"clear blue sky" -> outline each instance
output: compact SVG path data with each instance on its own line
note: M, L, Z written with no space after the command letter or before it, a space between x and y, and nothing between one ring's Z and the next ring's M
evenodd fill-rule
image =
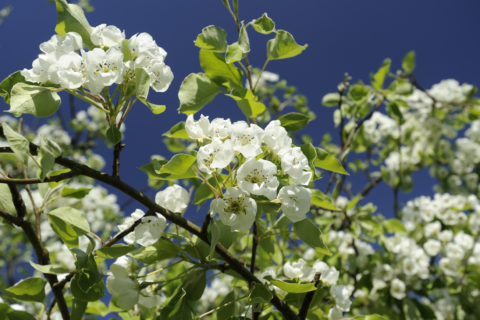
M309 47L303 54L292 59L272 62L267 69L281 75L308 97L310 107L317 113L317 119L309 125L308 133L319 140L325 131L332 131L332 109L321 107L321 98L325 93L335 91L345 72L349 72L355 81L361 79L368 82L369 73L375 71L386 57L392 58L394 69L399 68L402 56L412 48L417 54L417 78L426 88L445 78L453 78L479 86L480 64L480 43L477 38L480 28L480 2L473 0L407 0L397 1L375 0L298 0L239 0L241 20L249 21L267 12L279 28L290 31L299 43L308 43ZM236 41L232 20L219 0L141 0L91 0L96 10L86 15L92 26L103 23L115 25L126 32L127 37L139 32L149 32L168 53L166 62L173 70L175 79L167 93L151 95L152 102L167 105L167 112L155 117L141 104L127 118L126 147L122 153L121 177L141 189L146 184L146 174L134 168L147 163L151 154L167 154L160 135L185 116L177 114L178 101L177 94L181 82L188 73L200 71L197 48L192 43L203 27L213 24L223 27L229 32L229 41ZM0 8L9 3L13 4L13 11L0 28L0 55L2 63L0 78L25 67L29 68L39 52L38 45L53 34L56 21L55 5L45 0L14 0L6 1L0 0ZM213 104L206 107L202 113L240 120L241 116L232 100L218 97ZM250 31L252 52L251 61L259 68L265 59L265 45L267 38ZM382 188L381 193L386 196L380 206L385 214L391 207L391 193ZM416 179L416 190L431 193L430 180ZM104 154L108 162L111 158L111 151ZM63 103L64 115L69 104ZM5 110L6 106L2 100L0 109ZM408 199L414 195L410 194L402 199Z

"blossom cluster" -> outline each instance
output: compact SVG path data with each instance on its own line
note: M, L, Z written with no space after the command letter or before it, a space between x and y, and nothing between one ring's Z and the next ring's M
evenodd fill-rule
M27 81L38 83L51 82L65 89L77 89L84 87L96 94L100 93L104 88L112 85L126 83L134 79L136 69L143 69L150 78L150 85L156 92L165 92L173 79L173 74L169 66L164 63L167 54L165 50L158 46L150 34L146 33L136 34L126 41L124 32L114 26L102 24L94 27L89 38L95 47L90 50L86 50L86 45L79 34L75 32L69 32L64 35L54 35L47 41L40 44L41 54L33 61L31 69L25 69L20 72Z
M218 213L222 222L234 231L243 231L249 229L254 222L257 211L257 204L254 197L262 196L271 201L277 199L281 204L281 210L293 222L299 221L305 218L310 207L311 191L307 186L312 179L313 174L306 157L300 147L292 146L292 140L285 129L278 120L271 121L264 129L255 124L249 124L243 120L232 123L230 119L217 118L211 121L202 114L196 122L191 114L186 120L185 129L189 137L200 141L201 145L197 153L197 159L198 169L207 176L219 174L224 170L232 170L232 162L238 167L233 174L236 184L229 186L223 194L212 201L210 208L212 217ZM287 177L286 182L281 182L282 175Z

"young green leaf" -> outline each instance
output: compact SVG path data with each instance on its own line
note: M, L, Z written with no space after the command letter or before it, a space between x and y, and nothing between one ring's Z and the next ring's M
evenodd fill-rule
M253 94L251 90L238 90L240 91L230 94L225 95L230 97L236 101L238 106L246 117L250 118L254 118L258 116L263 113L266 109L265 105L261 101L257 101L257 97Z
M29 302L39 302L43 303L45 299L45 286L46 282L44 279L40 278L31 277L20 281L13 286L8 288L4 289L4 294L9 297L13 298L17 300Z
M150 109L153 114L157 115L162 113L166 110L166 106L164 105L162 105L154 104L145 99L141 98L137 99Z
M51 211L47 214L51 225L54 230L60 237L69 247L74 248L78 246L78 238L79 236L90 232L89 224L85 217L84 213L76 209L68 207L61 207Z
M288 131L297 131L304 128L311 120L307 115L301 113L297 113L293 112L281 116L277 119L280 120L282 126Z
M12 196L9 188L7 184L0 184L0 210L1 210L7 213L15 215L17 212L14 205L12 200Z
M212 25L202 28L202 33L199 34L194 42L197 47L208 50L218 52L224 52L227 47L227 32L222 28Z
M242 60L245 56L238 42L235 42L229 45L228 45L226 50L225 57L225 62L228 64Z
M224 87L228 89L232 89L232 84L238 86L242 87L243 72L231 64L227 64L224 57L221 54L203 49L201 49L199 54L200 62L201 67L209 78L218 85Z
M326 151L320 148L316 148L317 153L317 157L315 160L315 165L319 168L329 171L335 172L341 174L349 175L348 173L343 167L340 161L334 156L330 154Z
M257 19L252 21L252 25L256 31L262 34L269 34L275 31L275 25L274 21L270 18L268 17L267 13L264 13L261 17Z
M217 94L221 92L217 84L210 79L205 73L192 73L185 78L181 85L178 93L178 97L180 102L179 112L189 115L197 112L214 99Z
M339 210L332 201L329 197L322 192L316 189L313 189L312 192L311 204L314 206L328 210L338 211Z
M394 233L405 234L407 233L407 229L406 231L405 227L401 221L397 219L390 219L385 221L384 221L383 225L387 232L390 233Z
M383 61L382 65L375 75L373 75L371 80L372 86L376 89L380 91L384 89L383 88L386 77L390 70L391 62L392 61L388 58Z
M81 7L75 4L70 4L65 0L56 0L57 16L57 24L55 30L58 34L63 35L69 32L77 32L82 38L83 44L89 48L93 48L94 46L90 39L90 35L93 28L90 25L87 20Z
M0 83L0 97L3 97L6 103L8 104L10 103L11 91L13 87L16 83L22 82L26 82L25 78L21 75L20 71L17 71L11 74Z
M412 73L414 71L415 67L415 52L413 51L409 51L405 56L402 61L402 67L405 73L408 74Z
M300 283L286 282L278 280L270 280L271 283L277 287L289 293L304 293L312 291L314 291L317 289L313 283L309 283L305 284Z
M322 97L322 104L327 107L331 107L338 106L338 105L340 101L340 97L339 93L328 93Z
M122 134L120 130L114 125L115 126L111 126L107 129L106 134L107 142L111 145L116 145L116 144L121 142L122 140Z
M304 50L309 46L306 44L302 46L296 43L294 37L288 32L284 30L278 30L274 39L269 40L267 44L267 56L268 60L284 59L294 57L300 54Z
M65 268L60 265L53 265L51 264L47 265L43 265L37 264L31 261L29 261L30 265L35 269L45 274L66 274L70 272L71 271Z
M304 219L293 224L293 229L299 238L314 249L318 247L319 248L328 249L322 239L319 229L313 224L311 220L307 219Z
M185 129L185 123L186 122L182 121L173 126L170 130L164 133L162 135L170 138L187 139L187 140L190 139Z
M136 68L135 71L135 80L136 94L137 98L145 100L147 100L150 87L151 80L149 75L145 70L144 68Z
M29 141L24 137L20 134L12 129L8 124L4 123L3 122L2 126L4 134L7 140L8 144L16 156L22 163L27 164L29 157L30 152L29 151Z
M115 259L122 256L127 254L137 249L137 246L132 244L128 245L120 244L116 244L109 247L107 247L101 248L95 251L97 256L104 259Z
M18 82L13 87L11 91L10 104L10 108L7 112L13 113L16 117L24 113L33 115L36 117L47 117L55 113L59 108L61 101L59 95L55 92L53 92L51 88L27 84L28 83Z
M89 192L90 192L91 188L84 188L86 187L78 188L64 187L61 194L63 198L64 197L80 199L84 198Z

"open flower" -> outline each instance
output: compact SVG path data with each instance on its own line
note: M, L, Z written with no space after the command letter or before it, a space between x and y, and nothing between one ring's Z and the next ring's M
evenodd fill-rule
M278 197L281 201L281 208L283 212L292 222L296 222L305 219L307 213L310 209L311 195L310 189L301 186L290 185L281 188L278 194Z
M248 230L252 225L255 219L257 208L256 202L252 198L248 197L248 194L235 187L228 187L222 198L212 200L210 207L212 217L217 212L223 224L230 226L233 232Z
M240 152L244 157L249 158L255 157L262 152L261 145L262 140L264 135L264 132L261 128L254 124L249 125L244 121L238 121L233 123L231 127L231 137L235 151Z
M110 267L111 274L107 277L106 284L108 290L115 299L118 306L126 310L132 309L138 301L139 297L138 283L129 277L129 275L133 259L127 256L122 256L115 261Z
M206 145L199 148L197 155L197 162L200 170L208 174L212 173L212 170L225 168L229 164L230 164L234 157L234 153L232 145L231 140L223 141L219 139L214 139L211 143Z
M111 25L101 24L93 28L90 36L92 43L95 45L103 47L121 46L124 39L125 41L125 35L118 27Z
M191 139L201 139L208 138L210 135L210 122L208 118L208 116L200 115L200 119L197 121L194 120L194 116L193 115L189 115L186 120L185 127L185 129L188 135Z
M188 206L189 200L189 193L183 188L176 184L171 186L170 186L161 191L157 192L155 199L156 203L161 206L172 212L177 213L183 213Z
M292 143L292 139L288 135L286 128L282 127L279 120L274 120L269 123L265 128L265 135L263 139L264 143L272 149L274 153L279 154L282 150L291 148Z
M390 289L390 293L393 298L400 300L406 297L405 291L406 287L404 282L396 278L392 280Z
M159 215L151 216L146 216L142 210L138 209L132 213L131 217L126 218L123 224L119 225L118 228L123 231L129 228L136 220L141 219L141 222L135 228L133 232L131 232L124 237L125 242L130 244L137 243L143 246L148 246L152 245L158 241L162 234L166 226L166 220L163 216Z
M280 155L281 157L281 164L282 168L290 177L294 183L302 185L307 185L310 181L312 177L312 172L308 164L308 160L299 147L295 147L293 148L283 149Z
M263 159L257 160L254 158L250 158L237 170L237 179L240 189L251 194L258 195L262 195L266 197L270 200L274 199L276 196L279 183L275 175L277 171L276 165L271 162Z
M97 48L84 53L85 65L87 76L87 80L86 84L91 92L96 94L100 93L105 86L109 86L115 83L121 83L123 79L124 64L123 63L123 53L116 47L110 47L107 51Z

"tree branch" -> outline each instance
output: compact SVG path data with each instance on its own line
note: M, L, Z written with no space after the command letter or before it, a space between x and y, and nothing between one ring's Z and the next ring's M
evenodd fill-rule
M301 320L305 320L308 313L309 308L316 290L314 291L307 292L305 296L301 307L299 313L299 317ZM316 273L312 282L317 286L319 282L320 278L320 273Z
M121 150L125 147L125 144L123 144L120 142L114 146L113 158L112 171L112 176L119 178L120 160L120 154Z
M36 178L17 179L15 178L0 178L0 183L15 184L23 185L36 184L47 182L57 182L71 178L80 175L76 172L72 171L64 173L55 176L47 177L43 180Z

